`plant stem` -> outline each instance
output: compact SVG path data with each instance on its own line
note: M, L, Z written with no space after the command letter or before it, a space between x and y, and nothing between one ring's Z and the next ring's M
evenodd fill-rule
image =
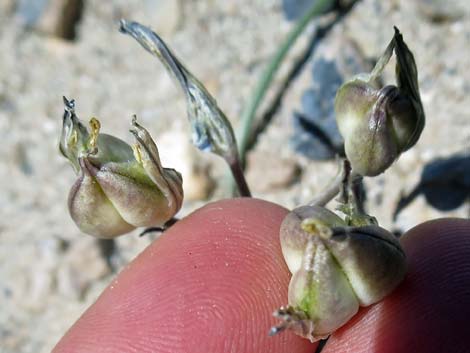
M339 194L344 181L345 173L344 167L342 165L340 172L334 180L321 192L313 199L309 203L310 206L318 206L323 207L335 197Z
M245 178L244 175L243 169L239 157L231 159L227 159L227 163L229 164L232 174L237 186L238 190L240 196L245 197L251 197L251 193Z
M171 219L166 222L163 226L159 226L149 227L145 228L139 235L139 237L142 237L150 233L162 233L164 232L179 221L179 219L175 217L172 217Z
M119 255L118 250L115 239L103 239L99 238L101 239L96 239L97 244L101 255L104 259L109 269L114 273L117 269L117 258Z
M245 155L247 146L252 130L253 121L255 117L257 110L263 99L274 77L286 55L299 36L310 22L312 18L322 14L334 5L335 0L317 0L308 12L301 18L290 32L263 73L252 95L242 114L241 121L241 127L238 134L239 152L242 165L245 163Z
M348 203L348 196L349 186L350 182L352 183L361 182L362 177L351 169L349 161L346 159L342 159L341 162L340 172L332 182L319 194L315 198L309 202L309 205L314 206L319 206L323 207L335 197L341 193L341 203Z

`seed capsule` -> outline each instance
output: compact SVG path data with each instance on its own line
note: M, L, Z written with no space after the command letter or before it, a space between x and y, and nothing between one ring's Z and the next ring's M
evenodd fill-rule
M335 109L338 126L345 142L345 152L355 172L364 176L375 176L385 171L399 156L403 152L409 149L417 142L425 124L425 117L419 93L416 64L413 55L404 42L401 33L395 27L395 35L384 53L379 59L376 66L370 74L361 74L351 79L340 87L335 98ZM378 87L377 81L390 59L394 51L397 59L396 70L397 86L388 85L384 87Z
M99 133L100 123L93 117L90 122L91 132L76 117L72 104L64 98L66 108L60 146L61 152L73 165L79 176L69 194L68 204L71 217L82 231L88 234L103 238L111 238L128 232L137 227L161 226L173 217L181 207L183 196L181 175L173 169L162 168L157 147L148 132L133 119L131 131L137 141L132 147L125 142L115 137Z
M280 234L282 252L289 268L293 275L289 287L288 297L289 305L278 310L273 314L284 322L273 328L271 334L276 333L286 328L292 329L296 333L313 341L326 337L344 324L357 313L360 306L368 306L381 300L395 288L404 278L406 270L406 262L405 255L398 241L391 233L376 225L370 225L357 227L349 226L338 216L325 208L316 206L304 206L294 210L288 214L281 225Z

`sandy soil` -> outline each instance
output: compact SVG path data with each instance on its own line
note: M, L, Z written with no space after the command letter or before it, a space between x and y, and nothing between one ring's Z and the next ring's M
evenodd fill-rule
M80 232L69 217L66 205L68 191L75 179L73 170L59 154L57 146L61 125L62 95L76 99L80 118L99 117L104 131L131 141L128 130L132 113L155 135L165 166L182 170L187 198L181 216L209 200L224 197L220 184L226 172L225 166L217 157L204 155L190 145L183 97L158 63L135 43L117 31L119 18L135 19L151 26L164 37L177 54L211 91L236 128L240 125L238 117L262 70L292 26L283 16L280 1L268 0L213 1L209 0L187 1L86 1L74 40L63 39L56 23L61 15L56 6L61 1L50 1L46 12L37 21L29 20L19 4L29 1L6 1L0 4L0 188L0 352L48 352L63 334L114 276L95 239ZM445 1L406 0L384 1L363 0L327 36L318 50L326 50L346 38L355 42L365 59L377 58L391 38L393 24L398 26L416 57L423 103L427 114L427 125L420 141L383 175L366 182L369 198L368 207L384 226L403 231L422 221L443 216L468 216L468 205L447 213L431 208L421 195L393 222L391 214L401 194L409 192L418 183L423 165L436 158L469 152L470 130L470 27L468 2L456 1L444 8L438 6ZM306 202L335 175L335 162L315 162L295 153L289 146L292 129L292 112L300 108L300 97L312 81L308 61L305 68L292 82L272 122L248 156L248 180L255 196L293 207ZM151 237L139 238L136 231L116 240L118 255L113 260L117 271L150 243ZM314 28L314 24L301 38L282 67L268 96L272 98L294 62L302 53ZM393 80L391 71L385 80Z

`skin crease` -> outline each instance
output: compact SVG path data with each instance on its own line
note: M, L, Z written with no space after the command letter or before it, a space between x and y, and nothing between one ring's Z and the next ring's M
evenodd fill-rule
M281 254L279 243L279 226L287 211L279 206L257 199L233 199L209 204L177 223L126 267L96 301L72 327L57 345L52 352L173 352L231 352L314 353L316 345L287 332L268 338L267 331L277 321L270 315L274 309L287 302L287 287L290 276ZM408 257L409 271L404 283L381 303L364 309L331 337L323 352L381 352L464 352L466 347L470 347L470 335L464 334L470 312L470 220L447 219L424 223L403 236L402 242Z

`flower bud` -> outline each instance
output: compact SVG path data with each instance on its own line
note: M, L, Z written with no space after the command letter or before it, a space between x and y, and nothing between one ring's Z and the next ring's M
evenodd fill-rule
M317 206L305 206L296 209L287 215L281 226L280 233L282 251L289 268L293 274L288 291L289 307L279 309L274 315L285 321L278 326L273 328L271 332L276 333L286 328L293 329L296 333L313 341L327 336L343 325L356 314L360 306L368 306L381 300L395 288L404 278L406 270L406 262L404 253L398 241L392 234L376 225L370 225L357 227L349 226L331 211Z
M209 151L218 155L229 161L238 160L238 152L232 126L223 112L218 106L215 100L203 85L178 59L171 51L163 40L154 32L149 28L138 23L131 21L121 20L120 31L131 36L149 52L158 58L169 74L177 83L181 88L186 98L188 115L192 130L192 141L195 146L203 151Z
M345 141L345 152L355 172L364 176L375 176L385 171L399 156L403 152L409 149L417 142L425 124L425 117L419 93L416 64L413 55L404 42L401 33L395 27L395 35L373 70L370 74L361 74L346 82L339 88L335 100L335 107L336 117L339 129ZM377 87L377 81L390 59L394 51L397 59L396 68L397 86Z
M120 31L131 36L146 50L160 60L170 76L174 79L185 95L187 108L187 114L191 127L192 132L191 137L193 145L202 151L211 152L225 159L230 168L237 185L240 196L251 196L249 188L244 177L235 137L232 126L224 113L218 105L216 101L199 80L189 71L171 51L164 41L154 32L149 28L138 23L122 19L120 23Z
M181 207L183 196L181 176L178 172L161 166L157 147L147 131L133 119L131 131L137 143L131 147L125 142L115 137L99 133L100 123L95 117L90 120L91 132L76 117L72 106L66 103L66 110L60 146L61 151L79 173L79 177L73 186L69 194L68 204L70 213L77 226L85 233L103 238L111 238L128 232L137 227L161 226L173 217Z

